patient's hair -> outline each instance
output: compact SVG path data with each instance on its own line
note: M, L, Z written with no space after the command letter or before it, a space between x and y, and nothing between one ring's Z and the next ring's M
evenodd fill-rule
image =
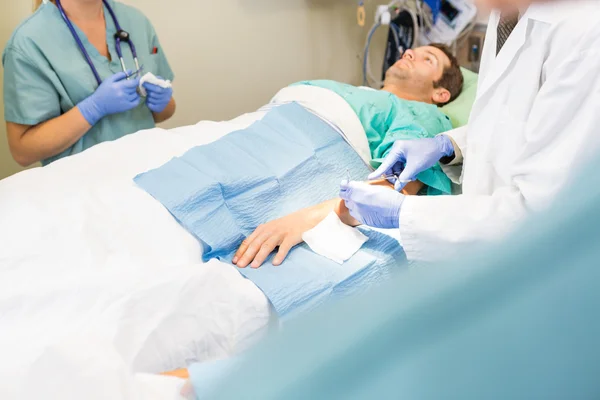
M450 92L451 96L448 103L454 100L459 96L462 91L464 82L464 78L459 65L457 58L454 56L449 47L443 44L435 43L428 46L434 47L442 51L449 58L451 66L445 68L441 79L433 84L435 88L444 88ZM446 104L438 104L440 107Z

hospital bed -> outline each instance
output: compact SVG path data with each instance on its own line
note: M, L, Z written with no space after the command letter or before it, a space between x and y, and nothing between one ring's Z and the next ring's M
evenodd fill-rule
M282 90L269 105L254 113L246 114L227 122L201 122L196 125L167 130L157 129L142 131L113 142L100 144L84 152L41 169L29 170L0 182L0 373L0 398L35 398L52 389L62 399L81 398L84 390L86 398L170 398L156 394L170 392L177 399L179 380L152 376L160 372L178 369L192 362L223 358L242 351L256 341L267 329L272 318L267 300L260 290L228 264L217 261L201 262L202 246L171 217L170 213L132 181L136 175L160 166L193 147L210 143L232 132L248 127L276 105L296 101L336 128L362 157L368 157L368 144L360 123L351 109L342 99L323 89L297 87Z
M103 143L83 153L55 163L45 168L29 170L0 182L0 355L0 398L17 398L28 382L43 379L71 382L94 371L107 376L119 376L124 371L158 373L186 366L189 362L224 357L242 350L270 321L269 305L262 292L229 265L214 261L201 263L202 246L177 223L161 205L134 184L133 177L158 166L194 147L212 142L233 131L243 129L262 117L276 104L297 100L311 105L325 116L334 116L336 126L363 146L359 152L369 152L359 121L342 99L329 92L317 94L301 89L283 90L270 106L227 122L206 122L171 130L154 129L140 132L110 143ZM40 378L40 370L52 372Z

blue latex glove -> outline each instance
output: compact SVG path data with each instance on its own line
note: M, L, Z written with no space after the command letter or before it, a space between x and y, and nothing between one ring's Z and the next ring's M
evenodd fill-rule
M395 183L395 189L398 191L402 190L409 182L416 180L418 174L432 167L438 163L441 158L451 156L454 152L453 144L449 138L445 135L439 135L434 138L430 138L413 140L399 140L395 142L390 151L379 168L368 177L369 181L379 179L383 176L400 175Z
M167 106L171 100L173 93L173 88L164 88L147 82L143 84L143 85L147 92L146 103L147 107L154 113L161 113ZM159 76L156 77L162 80L163 78Z
M340 196L344 201L352 216L362 224L377 228L382 228L386 229L399 228L399 220L401 207L404 200L405 196L391 189L380 186L371 185L361 182L353 182L343 181L340 190Z
M141 100L137 90L139 83L139 78L127 80L127 76L131 74L131 70L126 73L122 72L118 73L105 80L92 95L80 102L77 106L82 114L89 124L93 126L100 120L106 116L131 110L139 105Z

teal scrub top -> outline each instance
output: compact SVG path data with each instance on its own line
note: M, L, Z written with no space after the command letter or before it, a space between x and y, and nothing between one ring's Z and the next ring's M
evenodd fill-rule
M54 3L45 3L15 30L3 53L5 118L7 122L34 126L64 114L95 92L98 84L90 68ZM173 80L174 76L151 22L137 9L111 0L107 0L113 9L122 28L129 32L136 47L139 61L144 73L151 72L166 79ZM134 132L155 127L155 122L151 112L143 102L137 108L123 113L108 116L102 119L71 147L62 153L43 161L44 165L64 157L78 153L101 142L114 140ZM123 70L115 49L115 23L105 8L108 47L112 61L101 55L79 28L75 28L100 75L103 80ZM136 70L129 46L123 42L122 49L127 69ZM158 50L154 55L153 48Z
M437 106L420 102L404 100L389 92L357 87L329 80L302 81L294 85L304 85L320 87L333 91L344 99L351 107L358 117L366 133L370 148L373 167L377 168L388 153L396 140L403 140L423 138L430 138L452 129L451 121ZM438 164L432 168L419 174L417 178L427 186L427 195L451 194L451 181L444 173Z

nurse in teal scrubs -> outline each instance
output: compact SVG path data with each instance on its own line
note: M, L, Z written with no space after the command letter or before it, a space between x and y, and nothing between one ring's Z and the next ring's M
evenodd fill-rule
M94 0L61 0L61 5L73 28L72 32L54 1L38 0L35 13L22 23L14 32L3 53L5 114L10 150L16 161L25 166L41 161L44 165L64 157L79 153L101 142L114 140L139 130L153 128L156 124L172 117L176 108L172 89L145 83L147 97L142 99L138 93L140 74L124 72L117 52L115 19L109 14L112 9L121 28L129 33L144 73L149 72L166 80L173 80L174 76L151 23L140 11L112 0ZM120 43L126 68L136 70L134 59L128 43ZM89 57L89 63L77 42L77 36Z

